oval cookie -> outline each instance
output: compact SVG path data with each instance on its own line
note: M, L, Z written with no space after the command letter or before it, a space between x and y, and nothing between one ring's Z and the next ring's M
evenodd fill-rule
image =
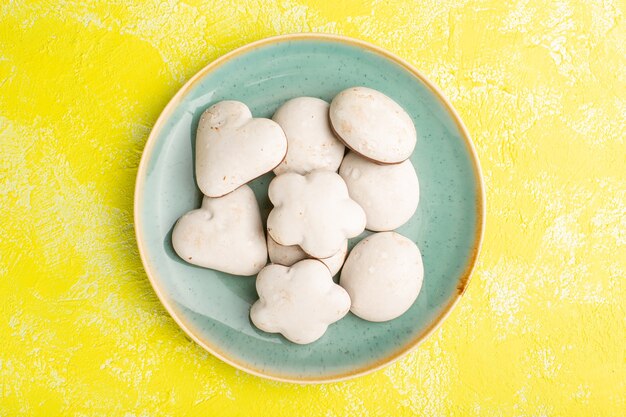
M416 299L421 289L424 271L420 252L415 243L405 237L394 232L383 232L374 234L364 239L355 246L349 255L344 265L340 278L340 284L348 293L352 299L351 311L356 315L366 320L377 322L387 321L398 317L408 310Z
M277 110L272 119L279 124L285 133L288 143L288 149L286 157L280 165L274 169L274 174L279 175L286 172L295 172L301 174L305 174L318 169L337 171L344 155L345 148L342 142L337 139L330 126L328 115L329 104L323 100L311 97L299 97L286 102Z
M395 101L378 91L364 87L353 87L341 92L332 100L329 112L332 128L348 147L363 156L374 161L385 164L399 163L409 158L415 146L417 137L415 127L410 117Z
M380 165L372 162L360 156L353 152L349 152L344 159L340 168L339 173L346 183L351 198L357 202L365 210L367 220L366 228L373 231L386 231L395 229L401 226L409 220L415 212L419 201L419 181L410 159L398 164L388 165Z
M269 257L271 262L285 266L290 266L301 260L309 258L311 257L297 245L287 246L280 245L271 238L268 233L267 240L267 245ZM346 239L344 244L340 251L330 257L318 259L327 266L330 271L332 276L336 275L343 265L347 252L348 242Z

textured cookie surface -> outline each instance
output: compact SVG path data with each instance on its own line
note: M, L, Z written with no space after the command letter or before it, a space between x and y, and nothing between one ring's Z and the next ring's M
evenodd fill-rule
M350 306L350 298L345 290L333 282L331 274L325 265L318 261L309 259L301 261L290 267L278 265L268 265L258 274L256 286L260 299L251 307L250 316L253 324L260 329L272 333L280 333L294 343L305 344L313 342L321 337L326 331L329 325L337 321L348 313Z
M371 235L358 243L350 253L344 265L340 279L340 284L349 294L352 300L351 311L356 315L366 320L378 322L390 320L398 317L408 310L416 299L421 289L424 271L421 254L414 242L395 232L383 232Z
M192 264L233 274L246 276L258 273L267 262L267 249L258 204L253 192L249 186L243 186L225 196L217 198L204 197L201 208L190 212L182 216L175 225L172 234L172 243L175 251L185 261Z
M367 158L382 163L399 163L409 158L413 151L417 138L416 130L412 120L405 110L389 97L375 90L364 87L355 87L344 90L331 101L329 115L333 129L348 147Z
M199 122L196 139L196 177L199 188L206 196L217 197L222 196L275 168L285 157L287 150L287 142L284 132L277 123L269 119L254 118L246 105L237 101L222 101L212 106L202 114Z

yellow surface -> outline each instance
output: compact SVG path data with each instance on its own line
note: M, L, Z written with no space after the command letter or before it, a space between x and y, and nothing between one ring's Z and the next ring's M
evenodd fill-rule
M344 2L290 1L256 2L171 0L117 4L107 1L0 2L0 415L259 416L324 415L527 416L621 416L626 414L626 90L626 3L617 1L489 1ZM185 338L157 301L140 264L132 227L132 193L137 166L145 140L160 111L185 80L216 57L243 44L269 35L301 31L322 31L358 37L388 49L413 63L446 92L472 132L485 174L488 210L484 247L467 294L443 326L414 353L386 369L352 381L320 386L296 386L253 378L222 363Z

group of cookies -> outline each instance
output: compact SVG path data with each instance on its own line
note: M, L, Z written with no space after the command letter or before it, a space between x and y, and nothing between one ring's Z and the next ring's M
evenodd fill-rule
M408 221L416 210L419 199L418 177L409 159L416 144L416 130L409 116L395 101L378 91L363 87L352 87L338 94L330 104L317 98L301 97L287 101L274 114L273 119L254 118L246 105L236 101L222 101L205 110L199 122L196 141L196 181L204 196L201 208L183 215L174 226L172 241L176 253L187 262L236 275L257 275L256 284L259 300L251 307L250 316L255 326L267 332L280 333L292 342L303 344L319 340L330 324L342 318L350 310L362 319L379 322L394 319L408 310L418 296L422 284L423 268L420 251L412 241L393 231ZM266 237L255 195L247 183L272 170L276 175L269 185L268 195L274 207L268 216ZM361 234L366 229L377 232L360 241L348 255L348 240ZM332 278L341 270L339 285Z

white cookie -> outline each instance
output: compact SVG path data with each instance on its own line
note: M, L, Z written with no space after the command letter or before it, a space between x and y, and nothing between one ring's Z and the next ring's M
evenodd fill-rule
M288 147L287 156L281 164L273 170L276 176L286 172L295 172L301 174L305 174L318 169L323 169L331 171L337 171L344 155L345 148L342 142L337 139L330 127L328 116L329 104L321 99L310 97L299 97L288 101L281 106L273 116L273 120L279 124L285 133L288 141Z
M338 174L328 171L315 171L305 176L295 173L288 173L275 177L270 184L268 194L274 207L270 213L267 222L268 232L277 243L285 246L298 245L307 253L315 258L327 258L338 252L344 244L345 240L359 235L364 229L366 221L363 209L349 197L347 188L344 181Z
M293 343L304 344L313 342L321 337L326 331L328 326L346 315L350 307L350 298L344 289L334 283L327 267L319 261L310 259L301 261L290 267L272 264L267 266L257 275L256 288L259 295L259 300L255 302L250 311L250 317L254 325L264 331L272 333L280 333Z
M383 232L374 234L364 239L355 246L349 255L344 265L340 278L340 284L348 293L352 299L351 311L356 315L366 320L377 322L387 321L398 317L407 311L415 301L421 289L424 271L420 252L415 243L405 237L394 232Z
M172 241L174 249L179 256L188 263L237 275L249 276L257 273L267 264L267 254L266 243L258 205L251 187L243 186L223 197L218 198L204 197L201 208L190 212L182 216L175 225L172 235Z
M409 158L413 151L417 140L415 127L410 117L395 101L378 91L364 87L353 87L341 92L332 100L329 111L332 128L348 147L363 156L374 161L386 164L399 163Z
M353 152L349 152L344 159L340 168L339 173L346 183L351 198L357 202L365 211L367 220L366 228L373 231L386 231L396 229L408 221L415 213L419 200L419 184L417 176L410 159L398 164L388 165L379 165L364 158Z
M199 123L196 141L196 177L199 188L207 196L218 197L226 194L273 169L281 163L287 153L287 142L284 132L278 124L270 119L252 118L251 112L245 104L235 101L222 101L212 106L202 114Z
M309 258L311 257L297 245L289 246L283 246L274 241L268 233L267 240L267 245L269 257L271 262L285 266L290 266L301 260ZM319 260L327 266L330 271L332 276L336 275L341 268L346 257L348 244L346 239L342 249L331 257L320 259Z

